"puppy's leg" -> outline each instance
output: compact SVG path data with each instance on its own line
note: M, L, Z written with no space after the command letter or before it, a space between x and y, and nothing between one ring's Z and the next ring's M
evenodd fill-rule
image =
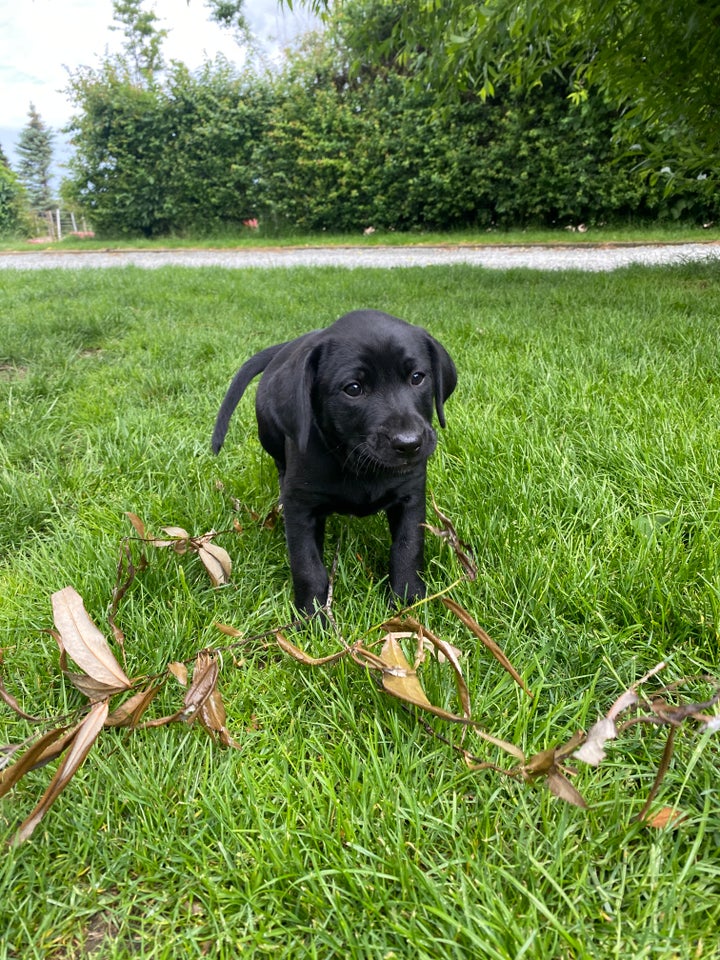
M422 495L413 497L391 507L386 511L392 540L390 555L390 584L392 592L403 601L408 602L424 597L426 593L426 588L422 578L424 563L424 530L421 525L425 519L425 497L423 489Z
M294 589L295 605L298 610L311 614L326 603L328 594L329 584L328 574L322 559L325 523L324 517L315 517L306 510L286 501L284 507L286 537L290 566Z

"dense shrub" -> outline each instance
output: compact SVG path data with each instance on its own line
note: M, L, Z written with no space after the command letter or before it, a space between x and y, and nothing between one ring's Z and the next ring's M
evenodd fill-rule
M247 197L253 174L249 161L257 139L261 134L265 109L262 100L265 89L260 83L252 88L224 62L207 65L199 74L192 74L183 66L175 63L162 82L139 86L113 64L75 77L72 88L80 111L69 128L77 151L71 163L71 177L66 186L66 196L84 209L100 233L155 235L184 230L216 229L220 226L239 222L250 215Z
M548 83L526 95L502 93L485 104L476 98L445 105L397 71L379 71L348 78L331 47L320 47L295 59L277 81L266 134L254 156L258 176L253 194L261 213L283 223L309 229L357 229L367 225L397 229L545 225L670 218L684 212L685 216L710 217L707 198L691 190L666 200L660 185L651 186L638 175L634 158L619 155L612 136L617 113L598 99L576 106L570 103L562 83Z
M712 220L720 211L720 199L689 189L670 198L638 176L633 156L619 156L612 137L617 114L605 103L592 97L580 106L571 104L560 81L549 82L524 95L499 92L491 102L472 98L444 104L394 67L348 71L344 48L332 37L318 39L290 57L278 76L237 75L225 61L208 65L198 75L177 64L153 83L138 85L115 63L74 77L73 90L79 111L71 126L77 152L67 192L102 233L154 235L171 232L215 230L255 217L284 229L355 231L367 226L401 230L440 228L574 224L677 217Z
M28 218L25 192L15 175L3 161L4 158L0 154L0 237L11 237L23 233L27 227Z

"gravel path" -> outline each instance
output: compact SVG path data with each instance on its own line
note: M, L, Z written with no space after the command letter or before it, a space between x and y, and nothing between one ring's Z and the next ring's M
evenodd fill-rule
M631 264L657 265L711 259L720 261L720 241L711 242L645 245L632 244L533 246L444 246L249 248L226 250L178 250L38 251L18 253L0 253L0 269L91 268L133 266L150 269L172 265L185 267L218 266L229 268L265 268L318 266L390 268L456 264L460 263L495 269L506 269L515 267L548 270L574 269L588 271L608 271Z

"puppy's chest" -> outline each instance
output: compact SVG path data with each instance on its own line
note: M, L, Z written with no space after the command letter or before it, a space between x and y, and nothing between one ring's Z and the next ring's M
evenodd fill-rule
M315 515L326 515L334 513L358 516L365 516L379 512L411 498L415 484L408 484L407 478L379 479L360 479L356 477L337 478L334 482L329 478L325 478L324 482L315 477L312 482L291 483L291 489L284 489L283 494L304 503Z

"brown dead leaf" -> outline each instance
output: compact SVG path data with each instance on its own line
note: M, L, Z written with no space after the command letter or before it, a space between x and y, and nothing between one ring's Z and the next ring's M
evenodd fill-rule
M199 546L197 552L210 577L214 587L226 585L230 582L232 563L230 556L225 549L214 543L206 543Z
M201 651L196 658L193 673L192 682L184 698L184 716L190 724L205 701L215 688L219 674L219 661L207 651Z
M585 735L579 731L572 736L568 742L557 747L551 747L540 751L529 758L519 767L518 771L526 781L534 781L543 777L550 791L556 796L575 806L586 808L587 804L582 796L567 778L566 774L576 772L563 766L562 761L573 754Z
M641 812L638 817L641 822L645 820L653 801L659 790L665 775L670 765L674 749L674 743L678 730L677 726L670 726L668 730L668 735L656 776L652 785L645 803Z
M55 625L57 630L56 636L62 654L67 653L94 682L89 685L93 693L86 694L94 699L108 696L129 689L132 684L115 658L104 636L88 615L81 597L73 587L67 587L53 594L51 598Z
M23 753L21 757L12 764L5 767L0 773L0 798L8 793L25 774L46 762L43 758L47 750L54 745L66 735L69 729L74 733L78 730L79 724L74 727L62 727L49 731L40 737Z
M188 670L186 665L181 662L171 662L167 668L169 673L171 673L180 684L181 686L186 687L188 682Z
M434 527L426 523L422 524L428 531L449 543L462 567L468 580L473 581L477 578L477 567L472 552L471 547L460 539L450 519L439 510L433 495L432 500L433 509L441 524L441 528Z
M215 622L214 625L218 630L227 636L237 639L244 639L244 633L237 628L231 625Z
M197 718L203 727L224 746L240 749L240 744L231 737L226 725L226 710L217 685L219 674L219 663L217 657L208 651L201 651L196 658L191 687L185 695L183 715L187 722L191 723Z
M556 766L556 749L552 747L538 752L527 759L523 766L523 773L527 779L534 779L538 777L545 776Z
M135 514L127 510L125 515L126 515L130 521L138 536L143 540L147 539L146 529L142 520Z
M200 709L200 721L202 725L212 736L216 736L220 743L224 746L235 749L241 749L241 744L231 736L226 725L226 712L220 692L216 687L202 705Z
M42 722L42 718L38 718L31 715L22 710L16 698L9 693L5 687L3 680L0 677L0 699L17 715L23 719L36 723Z
M720 689L710 699L702 702L693 702L677 705L667 703L662 697L654 697L650 705L652 710L660 719L669 724L677 726L689 718L695 719L705 723L713 718L706 715L702 712L715 706L720 699Z
M579 792L567 778L558 770L558 769L554 768L548 773L546 782L551 793L566 802L584 809L587 808L587 803Z
M39 802L29 816L21 825L13 839L13 845L19 845L29 839L49 808L69 782L84 761L102 729L108 715L108 702L106 700L94 704L77 730L67 753Z
M145 524L137 515L130 513L126 514L143 541L149 545L158 549L171 548L180 556L192 551L198 555L209 575L214 586L221 586L229 584L232 566L231 558L225 549L213 543L213 539L219 534L213 530L194 538L185 528L174 525L165 526L160 529L170 538L147 537Z
M449 661L443 652L436 647L429 639L425 638L421 642L423 651L425 651L436 657L439 664ZM463 651L459 648L451 644L447 643L448 646L457 660L463 655Z
M530 698L534 696L502 650L476 622L468 612L453 600L447 597L443 597L441 602L460 619L483 644Z
M664 829L669 827L674 829L678 827L687 819L686 815L680 810L676 808L668 806L664 806L651 816L647 815L643 818L643 822L649 826L656 829Z
M413 618L409 617L402 619L394 619L382 624L384 628L390 630L397 638L409 635L404 632L408 628L412 631L409 636L416 636L418 640L418 649L422 650L427 642L436 654L439 662L448 662L453 670L459 699L462 709L463 717L468 720L471 718L471 705L469 693L460 662L458 649L435 635L427 628ZM418 653L415 667L420 661L421 657Z
M307 666L319 666L328 664L336 661L348 655L349 650L342 650L324 657L316 658L311 656L289 641L282 632L276 630L275 634L276 642L281 649L295 660Z
M124 701L107 718L105 726L110 727L136 727L152 701L163 686L155 685L138 692Z
M159 548L172 547L176 553L182 555L186 553L189 548L191 537L187 530L177 526L167 526L161 528L164 533L168 534L171 540L161 540L154 537L148 541L151 545Z
M427 697L418 679L416 671L408 663L396 634L388 633L384 639L380 656L383 665L382 670L382 684L384 689L392 695L408 703L433 712L437 709L432 704Z
M617 728L614 720L608 716L599 720L591 727L583 744L573 755L576 759L593 766L597 766L605 759L606 755L604 748L606 741L617 737Z
M276 505L263 517L256 511L251 508L245 508L254 522L259 523L263 529L271 530L275 528L282 512L282 508L280 504ZM240 509L241 505L235 509Z

